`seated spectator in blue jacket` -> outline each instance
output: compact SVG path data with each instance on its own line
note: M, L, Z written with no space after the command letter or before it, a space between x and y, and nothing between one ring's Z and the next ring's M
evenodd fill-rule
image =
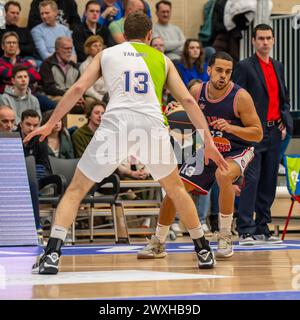
M97 0L101 7L101 14L98 23L101 25L108 25L113 21L115 21L121 19L125 14L125 5L126 1L120 0ZM149 4L145 1L144 0L146 14L151 18L151 12Z
M208 81L209 77L207 71L207 65L205 62L205 57L204 50L202 46L200 41L196 39L187 39L184 45L181 61L176 64L176 66L182 79L186 86L188 86L188 84L191 80L196 79L200 80L204 82Z
M123 5L121 0L97 0L101 7L101 14L98 21L99 24L108 26L112 21L115 21L121 19L124 15L124 10Z
M42 60L45 60L55 52L55 42L58 37L65 37L72 38L72 34L69 28L57 22L58 9L57 5L55 1L50 0L48 1L44 1L39 4L41 18L43 22L35 27L31 31L32 37L36 48L39 55ZM76 61L76 54L73 48L73 55L72 60Z

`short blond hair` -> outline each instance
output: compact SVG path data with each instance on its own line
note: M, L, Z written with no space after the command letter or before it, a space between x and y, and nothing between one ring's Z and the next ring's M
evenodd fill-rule
M50 6L54 11L58 11L58 7L56 2L52 0L45 0L41 2L40 2L39 6L39 10L43 7Z
M101 43L102 47L104 47L104 41L102 37L98 35L93 35L89 37L88 37L85 42L84 45L84 52L86 55L90 55L90 48L94 43L99 42Z

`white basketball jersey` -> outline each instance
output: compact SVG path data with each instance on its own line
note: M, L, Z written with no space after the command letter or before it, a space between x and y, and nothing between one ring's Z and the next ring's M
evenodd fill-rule
M162 95L167 73L167 65L165 57L161 52L143 43L135 42L127 42L108 48L103 51L101 63L102 72L105 85L108 90L110 100L106 112L108 113L113 111L136 112L144 114L158 119L164 121L161 107L162 103Z

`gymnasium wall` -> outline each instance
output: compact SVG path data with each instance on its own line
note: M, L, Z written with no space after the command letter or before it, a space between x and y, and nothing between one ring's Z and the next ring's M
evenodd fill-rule
M198 35L199 28L202 23L203 19L202 11L206 0L172 0L173 7L172 22L182 28L187 38L188 37L194 37ZM295 5L300 5L300 0L273 0L274 5L273 10L274 13L282 13L286 14L291 13L291 8ZM26 25L27 21L28 14L30 6L31 0L22 0L18 2L20 2L22 6L22 12L21 21L22 25ZM154 22L156 21L155 12L155 4L158 0L148 0L152 10L153 17ZM85 4L88 0L75 0L77 1L80 14L82 14Z

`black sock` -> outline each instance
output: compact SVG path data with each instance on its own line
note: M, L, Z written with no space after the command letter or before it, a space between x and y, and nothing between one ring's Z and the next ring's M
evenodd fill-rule
M58 253L59 257L61 254L61 248L63 244L63 241L60 239L56 238L52 238L50 237L48 241L47 248L46 246L45 253L46 255L51 253L54 252Z
M194 244L195 246L195 250L197 253L201 251L203 249L210 250L209 241L205 239L204 235L203 237L197 239L193 239Z

